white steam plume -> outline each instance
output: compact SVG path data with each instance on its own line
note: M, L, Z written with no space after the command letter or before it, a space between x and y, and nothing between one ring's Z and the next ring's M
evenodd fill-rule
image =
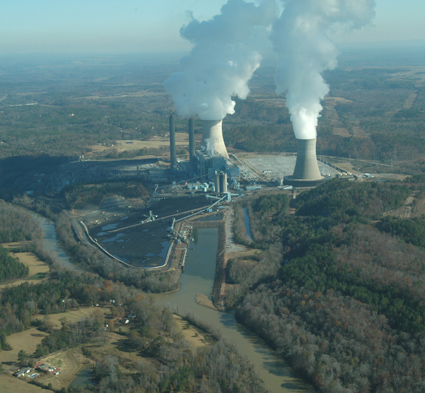
M276 7L275 0L264 0L258 5L240 0L229 0L221 9L221 13L210 20L201 22L195 19L181 29L180 34L195 45L190 54L181 60L181 72L174 73L165 83L165 90L171 94L177 111L179 115L185 117L197 115L203 120L220 120L228 114L234 114L235 103L232 99L233 95L245 100L249 93L248 83L261 61L261 51L267 46L268 34L268 29L276 18Z
M369 23L374 15L375 0L283 0L284 10L279 19L275 22L271 36L275 51L280 55L280 64L277 69L275 79L278 94L286 93L287 105L295 133L296 139L311 139L316 138L316 128L322 107L320 103L330 89L320 74L325 70L330 70L336 68L338 51L328 35L329 30L339 25L351 28L359 28Z

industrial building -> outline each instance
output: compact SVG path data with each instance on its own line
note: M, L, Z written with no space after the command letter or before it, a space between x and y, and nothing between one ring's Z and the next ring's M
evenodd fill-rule
M201 179L207 181L214 180L215 174L218 170L219 171L226 173L229 180L232 183L238 180L240 175L239 172L239 168L235 165L229 160L220 155L216 154L212 155L210 151L204 150L197 150L195 156L195 172L197 176L201 177Z
M195 149L194 129L193 120L189 119L188 129L189 133L189 161L177 163L176 156L174 122L172 116L170 116L170 168L177 176L176 169L177 165L186 172L191 179L196 178L198 181L206 183L217 184L216 177L218 173L225 173L229 186L238 189L239 181L241 175L240 168L230 160L223 138L222 129L222 121L202 120L202 140L200 149ZM316 138L312 139L297 139L297 153L295 167L292 175L284 177L284 184L296 187L311 187L319 185L328 178L322 175L320 171L316 154ZM215 186L216 192L224 188ZM283 177L282 173L278 178Z
M221 189L227 189L227 180L232 184L237 184L240 175L239 168L230 161L224 142L222 134L222 121L202 121L203 127L203 137L200 150L195 149L195 147L193 119L189 119L188 127L189 133L189 162L183 163L179 163L181 167L185 168L191 178L197 178L199 181L215 183L216 173L226 173L226 186L215 187L216 190ZM173 116L171 114L170 119L170 170L174 171L176 167L176 162L175 133Z

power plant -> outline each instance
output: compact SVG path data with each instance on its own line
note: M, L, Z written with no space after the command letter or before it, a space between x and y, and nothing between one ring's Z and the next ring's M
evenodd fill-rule
M195 146L195 136L193 120L191 117L188 122L189 142L189 162L179 162L179 166L183 168L192 177L196 177L205 182L212 181L214 183L216 171L226 175L222 177L220 190L227 190L227 181L228 177L234 184L239 180L239 168L230 161L224 142L222 134L222 121L202 121L203 135L201 148L197 150ZM169 119L170 135L170 170L173 171L177 166L174 119L172 114Z
M286 184L301 187L310 187L319 185L324 179L320 172L318 165L316 154L316 138L311 139L296 139L297 145L297 157L294 171L292 176L284 177L284 183Z
M209 184L219 193L227 192L227 186L234 189L240 190L240 180L250 182L246 186L246 190L261 189L260 185L256 184L256 180L240 172L247 170L242 162L237 158L231 162L224 142L222 132L222 121L198 121L198 125L202 125L202 144L196 149L195 142L195 121L191 117L188 121L189 160L176 160L176 149L174 119L172 114L169 119L170 123L170 168L173 179L177 177L191 179L195 179L204 184ZM297 156L292 175L282 178L275 175L272 179L269 174L273 171L266 169L262 170L263 176L269 178L275 185L277 177L281 179L280 187L287 186L300 187L315 187L330 177L330 175L322 176L320 171L316 154L316 138L309 139L296 139L297 147ZM289 173L293 169L285 164L284 172ZM327 167L326 173L333 172Z

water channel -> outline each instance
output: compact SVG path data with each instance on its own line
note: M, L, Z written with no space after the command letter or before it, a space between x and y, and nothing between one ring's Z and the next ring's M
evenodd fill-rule
M218 329L222 335L232 341L237 347L239 352L253 363L256 369L270 393L299 393L304 392L313 393L314 389L302 380L293 376L292 371L285 362L276 356L274 352L260 339L236 321L233 313L227 312L222 313L199 305L195 302L196 293L202 293L210 297L212 290L215 273L216 256L218 239L218 232L216 228L198 228L191 246L185 271L181 278L181 288L177 293L155 295L156 300L160 303L181 314L192 313L199 319ZM34 218L40 223L43 229L44 245L47 250L56 254L58 262L63 266L74 271L79 269L71 263L69 258L57 244L55 228L52 222L40 216L34 214Z
M301 380L292 375L292 371L285 362L276 356L274 352L260 339L236 321L233 313L227 312L220 312L198 305L195 300L196 294L200 293L210 296L212 292L215 272L218 232L216 228L197 229L197 236L193 236L196 241L192 242L185 271L181 278L181 289L176 293L156 296L158 302L181 314L192 313L199 319L218 329L223 336L231 340L237 347L239 352L253 363L269 391L275 393L313 392L312 387Z
M251 230L250 221L248 213L248 209L247 208L243 208L244 216L244 222L247 235L252 242L253 240Z
M32 216L41 227L43 234L43 245L46 250L53 255L59 264L63 267L69 270L74 271L84 271L71 262L70 258L68 256L59 245L56 234L56 230L55 226L53 222L35 213L31 212Z

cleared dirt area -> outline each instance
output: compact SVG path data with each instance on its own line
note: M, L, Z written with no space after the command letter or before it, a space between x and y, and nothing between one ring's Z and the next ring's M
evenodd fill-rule
M84 97L81 98L85 99L94 100L103 99L101 100L110 99L117 99L131 97L131 98L142 97L158 95L164 95L167 93L159 92L153 92L149 90L140 90L138 91L133 93L123 94L107 95L101 94L96 94Z
M418 218L422 217L425 213L425 198L418 198L419 194L418 192L413 192L405 201L404 206L397 209L392 210L385 213L384 216L388 215L398 217L404 219L414 218Z
M403 106L403 109L411 109L413 106L418 96L418 93L416 92L412 92L406 100Z
M170 145L170 141L168 137L154 137L150 140L145 141L135 140L122 140L118 141L114 146L108 146L96 145L90 146L93 152L104 152L110 150L114 150L120 153L126 151L131 151L144 149L149 148L154 148L167 147ZM188 134L184 133L176 132L176 146L182 145L187 146L188 144Z
M261 254L262 250L256 249L250 249L245 251L235 252L229 253L229 258L248 258L256 256L260 254Z
M191 346L195 350L203 346L207 345L209 343L205 339L204 335L186 321L179 316L178 315L174 315L176 321L183 335L184 339L186 339Z
M210 300L208 296L204 294L198 293L196 296L196 302L200 305L205 307L210 308L214 310L218 310L217 309L214 305L214 303Z
M337 166L343 170L347 172L356 172L356 170L352 162L347 161L348 162L346 162L337 163Z
M38 283L47 280L49 277L50 267L46 263L42 261L36 256L32 253L26 252L20 252L16 253L10 252L16 258L22 263L29 268L29 273L26 279L20 279L15 281L0 285L0 289L7 287L17 286L25 282L30 283Z
M24 380L15 377L10 374L5 373L0 375L0 393L45 393L50 391L29 383Z
M13 349L10 351L0 351L0 362L5 363L16 362L18 354L20 350L24 350L28 354L33 354L36 349L37 345L41 342L44 337L48 336L48 334L40 331L35 328L31 328L31 329L21 332L13 334L7 337L7 341Z

